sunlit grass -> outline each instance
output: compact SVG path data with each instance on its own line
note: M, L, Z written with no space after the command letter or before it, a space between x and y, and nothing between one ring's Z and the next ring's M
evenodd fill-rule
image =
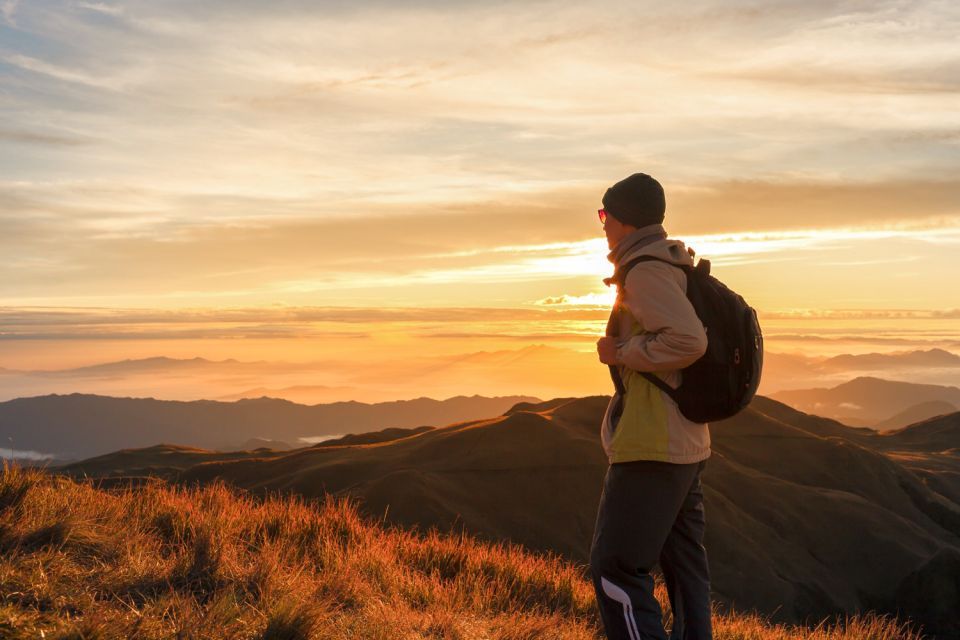
M61 477L5 464L0 484L0 637L9 639L240 638L286 640L369 638L519 639L600 639L593 589L579 567L551 556L531 554L515 546L485 544L463 535L421 534L389 529L361 518L353 504L336 498L314 505L295 497L254 498L218 483L199 489L187 489L155 481L144 486L107 492ZM714 615L717 640L749 639L766 640L914 640L918 638L886 618L867 616L813 629L769 625L757 615ZM656 591L666 611L666 594L660 584Z

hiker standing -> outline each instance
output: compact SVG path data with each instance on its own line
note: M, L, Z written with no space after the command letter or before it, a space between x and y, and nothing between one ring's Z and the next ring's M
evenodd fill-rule
M660 563L673 613L671 640L712 640L709 569L703 544L705 523L701 473L711 452L708 424L687 420L672 399L640 372L652 372L673 389L681 384L681 370L700 359L707 349L707 331L686 295L687 273L673 265L693 267L693 257L681 241L668 239L664 229L665 197L661 185L648 175L637 172L606 190L599 215L611 250L607 257L618 268L642 255L656 258L634 264L624 279L608 323L607 334L596 343L600 362L609 365L617 387L602 422L602 443L610 463L606 473L591 550L591 571L604 628L609 639L666 640L661 609L654 595L653 565Z

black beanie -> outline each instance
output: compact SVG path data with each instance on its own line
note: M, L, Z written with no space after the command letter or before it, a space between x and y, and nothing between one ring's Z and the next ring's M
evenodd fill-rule
M665 211L665 198L663 189L659 182L647 174L641 173L636 173L611 186L603 196L602 203L605 210L623 223L639 227L663 222Z

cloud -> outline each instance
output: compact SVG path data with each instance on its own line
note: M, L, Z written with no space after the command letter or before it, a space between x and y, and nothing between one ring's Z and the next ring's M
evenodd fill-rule
M829 92L899 95L908 94L954 94L960 91L960 59L943 61L932 68L877 69L868 72L839 68L833 63L824 63L817 67L805 66L799 68L789 65L781 67L755 68L736 70L720 70L703 74L711 77L734 79L789 88L807 92L814 90Z
M602 294L593 293L577 296L565 294L557 296L551 296L535 301L535 304L549 307L564 306L575 306L598 307L609 309L613 303L616 294L611 290Z
M83 137L48 133L42 133L31 131L0 129L0 141L7 141L16 143L61 146L69 147L90 144L91 140Z
M835 156L821 152L857 131L867 138L843 152L861 176L876 177L882 171L868 139L883 130L905 134L954 126L947 103L922 103L891 113L876 100L853 104L811 93L799 99L754 92L721 77L706 83L703 74L775 50L762 62L770 68L805 68L851 50L850 75L873 64L885 31L877 31L898 9L887 3L849 13L831 3L691 3L652 11L640 5L613 3L599 10L564 2L504 4L494 8L482 3L269 3L125 3L123 20L104 22L92 11L56 11L58 4L39 2L28 13L36 46L24 46L14 60L55 77L137 89L134 95L104 95L64 110L63 87L52 85L42 97L21 89L14 95L25 102L21 117L55 113L100 138L117 140L80 168L85 172L154 175L159 168L170 180L199 181L245 189L270 184L290 194L320 180L361 198L372 188L398 197L437 201L516 188L541 190L580 179L597 180L641 159L685 182L717 179L719 166L749 176L801 171L820 177L836 174ZM950 45L950 15L930 2L902 11L914 28L906 46L891 48L915 78L919 70L941 68ZM924 158L946 175L956 165L930 149L944 144L931 141L926 149L883 149L891 164L912 175L922 171ZM864 41L837 26L850 23L853 34L873 34ZM131 148L150 148L150 154L131 153ZM578 89L589 77L589 92ZM67 47L69 56L51 54Z
M0 298L9 304L150 306L165 298L168 305L195 305L217 298L226 306L271 302L300 305L312 298L321 304L416 305L432 298L456 304L477 304L477 295L503 296L509 284L512 306L564 295L566 303L603 305L600 281L611 270L591 200L601 191L573 190L527 194L499 202L436 205L358 204L352 209L308 198L272 198L211 194L191 194L84 184L38 185L8 184L0 193L4 234L0 241L7 267L19 274L0 283ZM943 252L960 243L960 219L945 217L958 187L938 182L860 185L786 184L736 181L692 189L668 187L668 229L718 266L746 269L749 265L806 264L815 257L820 268L854 269L901 262L921 271L934 267ZM924 192L909 203L908 193ZM903 213L911 205L914 216Z
M278 323L287 324L328 322L349 324L385 322L486 322L524 320L587 320L606 319L604 313L588 309L557 309L489 307L378 307L288 307L274 305L262 307L236 308L154 309L0 307L0 325L5 327L64 326L211 324L234 323Z
M59 80L88 86L100 89L119 90L123 88L124 84L120 79L98 76L48 62L32 57L20 54L2 56L2 61L24 70L43 75Z
M11 26L16 27L15 16L20 0L3 0L0 6L0 13L2 13L3 18L6 23Z
M288 307L274 306L239 308L153 309L41 308L0 307L0 340L124 340L299 339L321 338L367 340L386 327L419 338L590 341L601 333L610 308L559 303L532 307L497 307L376 308L354 307ZM934 321L960 319L960 309L800 309L786 312L760 312L761 325L767 327L768 339L779 341L832 341L899 344L944 343L954 332L937 330L935 325L923 325L914 331L898 321ZM832 326L819 323L841 321L890 321L881 327Z
M0 308L0 341L47 340L125 340L306 339L318 337L333 339L369 339L377 329L387 326L422 337L448 337L489 334L509 339L541 335L571 340L571 323L580 327L605 322L606 312L589 309L491 308L380 308L320 307L286 308L273 306L260 308L164 310L160 309L32 308ZM516 329L529 323L541 329L536 334ZM486 331L474 331L475 326L484 326ZM455 331L450 327L462 327L464 331Z
M82 1L77 2L76 6L96 12L112 16L118 16L123 15L124 9L122 6L118 5L109 4L101 2L87 2Z
M957 123L951 97L928 89L955 76L955 14L943 4L886 2L855 6L824 2L693 2L667 7L614 1L597 7L565 2L499 3L419 1L415 3L197 2L37 2L2 5L18 22L17 35L0 46L5 87L0 143L16 151L0 155L0 222L4 229L0 300L12 304L175 306L218 300L222 304L372 304L389 295L389 304L517 304L565 295L567 302L592 297L607 269L593 211L608 184L638 169L654 173L667 187L669 231L684 236L884 226L929 229L957 227ZM732 269L761 264L781 275L812 254L824 236L800 235L766 243L709 241L718 265ZM836 86L859 79L888 91L883 100ZM907 266L927 275L940 264L926 256ZM843 256L844 269L881 257Z
M52 459L54 454L49 454L28 450L18 450L6 448L0 448L0 458L5 459L23 459L37 461Z
M884 320L927 319L960 319L960 309L798 309L792 310L759 313L762 319L778 320L791 319L843 319L847 320L878 319Z
M524 333L464 332L431 333L419 337L432 338L466 340L488 339L501 340L515 340L524 342L539 341L561 341L586 342L593 342L602 334L597 331L567 332L560 331L555 333L532 332Z
M921 179L893 180L864 182L846 180L826 181L798 180L732 180L667 192L668 219L673 229L681 228L685 233L712 233L727 231L852 227L860 225L915 225L919 227L938 228L946 222L954 224L958 214L957 204L960 200L960 184L957 180Z
M757 15L752 18L741 14L740 20L754 30L767 31L774 36L755 48L751 56L732 57L720 48L714 58L704 60L698 71L705 77L737 79L760 85L796 90L801 94L822 91L849 93L884 93L895 96L956 91L960 59L955 48L949 45L947 35L958 25L958 15L954 8L944 3L891 1L855 6L839 6L834 3L813 3L806 10L791 3L779 6L787 11L772 11L770 17Z
M169 328L164 330L148 331L63 333L49 332L37 332L26 334L0 334L0 341L39 341L57 343L64 343L70 341L124 341L129 342L187 340L199 341L206 340L271 340L275 341L298 340L314 337L337 340L368 340L371 335L360 333L325 332L321 334L292 330L253 331L246 329L188 330Z
M849 343L875 345L900 345L916 347L925 345L949 348L955 347L960 343L944 339L928 339L912 337L905 337L899 338L879 336L873 333L871 329L864 328L861 334L852 333L837 335L823 335L780 333L771 333L764 336L767 343L775 343L779 344L788 343L845 344Z

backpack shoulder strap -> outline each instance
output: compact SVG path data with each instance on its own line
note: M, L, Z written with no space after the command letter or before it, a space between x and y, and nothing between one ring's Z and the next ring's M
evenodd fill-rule
M696 267L685 265L680 265L665 259L650 255L641 255L617 267L613 275L603 280L606 285L616 284L619 289L623 287L628 274L633 267L642 262L655 261L662 262L671 266L681 269L687 273L695 271L704 271L709 274L710 266L710 260L700 259Z
M623 288L628 273L633 267L642 262L654 261L663 262L672 266L683 269L686 273L695 269L687 265L679 265L664 259L649 255L641 255L618 267L610 278L603 279L606 285L617 284L618 290ZM659 377L650 372L638 372L646 379L664 392L676 402L678 403L677 392ZM624 396L625 390L620 373L615 366L610 366L611 375L618 391ZM709 270L709 261L706 266Z

